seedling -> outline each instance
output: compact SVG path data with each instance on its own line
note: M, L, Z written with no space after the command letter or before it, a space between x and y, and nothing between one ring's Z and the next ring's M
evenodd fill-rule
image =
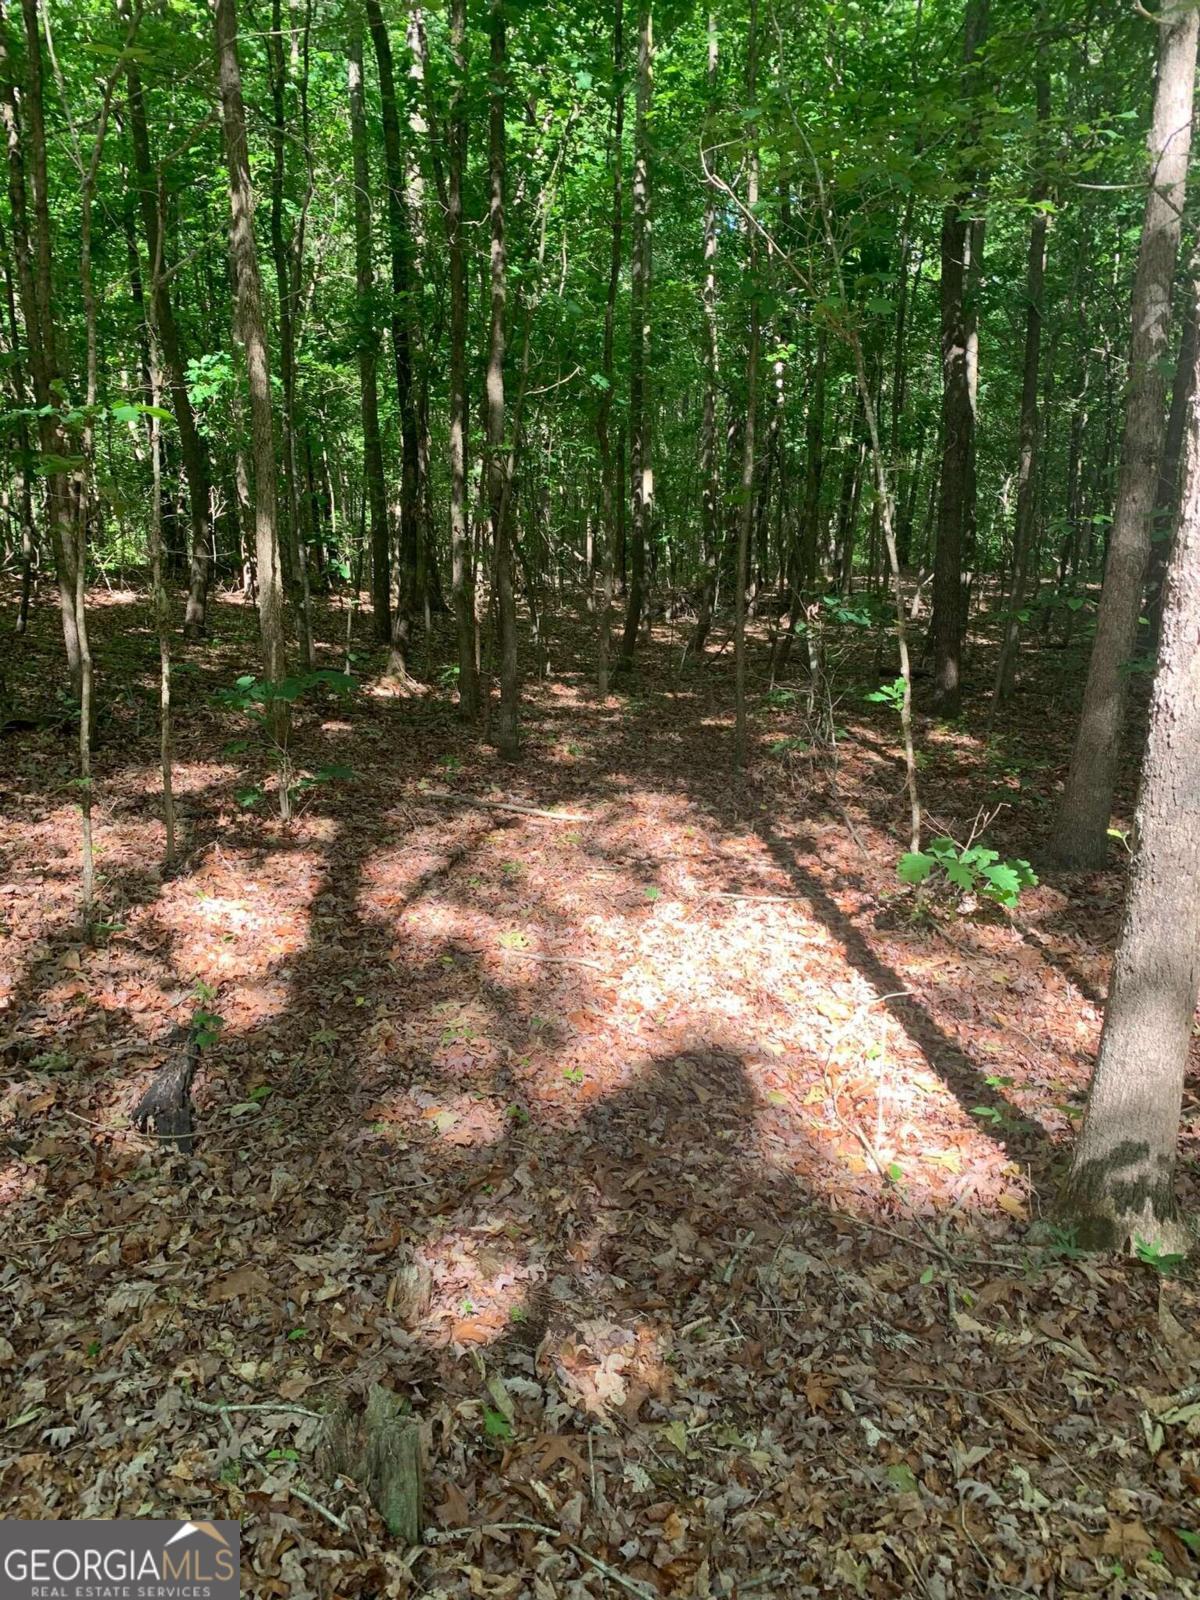
M348 674L323 669L270 682L248 674L238 677L233 688L219 691L217 697L224 704L241 713L260 729L271 747L277 776L280 816L286 822L292 819L296 797L326 783L354 778L353 770L339 763L296 777L290 752L290 705L320 686L342 695L349 695L356 687L356 680ZM254 786L237 790L235 797L242 808L251 809L261 801L262 791Z
M982 845L971 845L961 848L949 837L933 840L926 851L909 852L900 857L897 873L905 883L919 886L938 873L940 882L951 885L967 894L978 894L1010 909L1017 905L1023 888L1037 885L1038 878L1026 859L1002 860L998 852Z
M1139 1261L1150 1267L1163 1278L1177 1276L1187 1261L1186 1255L1178 1252L1166 1251L1151 1242L1139 1238L1134 1241L1136 1255Z

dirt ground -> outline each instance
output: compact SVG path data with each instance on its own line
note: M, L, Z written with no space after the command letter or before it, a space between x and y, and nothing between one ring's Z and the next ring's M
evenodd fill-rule
M157 765L157 648L145 602L121 589L94 596L99 719L95 798L101 924L91 945L77 935L78 805L71 730L53 726L62 652L52 597L42 597L29 640L4 642L14 704L51 722L0 737L0 1508L14 1517L180 1516L241 1521L244 1591L255 1596L439 1597L1200 1595L1200 1300L1194 1282L1141 1263L1082 1258L1062 1233L1028 1230L1048 1209L1095 1056L1122 871L1039 884L1014 912L935 902L919 915L895 872L907 821L895 716L865 696L876 684L870 647L847 645L834 684L836 751L812 747L802 666L771 693L756 626L750 770L732 774L732 651L678 673L684 629L659 625L634 676L603 704L590 692L591 620L573 601L547 618L548 674L527 686L524 762L509 769L458 718L438 672L452 655L442 622L418 667L435 687L407 698L388 692L364 617L356 618L353 695L313 690L294 704L296 771L335 774L302 790L296 820L282 823L261 735L216 694L256 668L254 615L230 597L214 602L212 638L181 656L176 684L180 864L164 873ZM1048 823L1082 679L1077 654L1044 650L989 746L979 701L958 727L920 721L921 777L934 832L965 838L982 808L1003 854L1032 855ZM427 1460L425 1543L400 1549L353 1483L322 1478L315 1449L323 1407L376 1381L400 1393L420 1422ZM200 1008L219 1018L196 1080L197 1147L173 1156L130 1127L131 1108ZM1199 1209L1200 1073L1185 1102L1184 1200ZM346 610L321 602L322 666L345 665ZM535 808L550 817L462 802L462 796ZM992 678L982 651L971 669L982 695Z

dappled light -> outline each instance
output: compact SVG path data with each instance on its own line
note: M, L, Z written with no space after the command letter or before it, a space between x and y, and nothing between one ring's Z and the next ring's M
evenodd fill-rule
M1200 320L1193 140L1200 4L774 4L519 0L13 0L0 15L0 1279L0 1591L14 1600L130 1600L150 1569L165 1600L1200 1600ZM91 1582L108 1540L140 1582Z
M73 817L43 786L44 761L22 766L5 840L19 914L5 921L5 1120L20 1152L2 1178L4 1228L13 1258L38 1274L61 1378L22 1380L43 1431L99 1384L118 1382L131 1351L162 1378L145 1389L143 1427L158 1449L121 1467L130 1491L154 1498L166 1462L198 1493L209 1471L204 1418L169 1398L183 1380L214 1400L311 1408L332 1376L377 1373L409 1386L431 1428L435 1497L451 1500L495 1452L585 1496L592 1478L634 1517L662 1474L720 1473L732 1496L719 1514L752 1551L766 1535L753 1504L776 1496L775 1548L804 1474L815 1494L828 1471L798 1441L902 1462L912 1424L872 1401L882 1356L914 1419L941 1382L929 1339L976 1364L990 1361L982 1311L942 1328L943 1272L997 1295L1017 1329L1034 1281L1007 1241L1038 1207L1035 1187L1078 1117L1100 1016L1072 974L1081 961L1103 978L1103 952L1060 924L1062 896L1044 888L1012 919L912 922L877 839L895 781L875 728L849 713L838 810L781 806L790 774L767 762L752 787L733 791L702 755L710 721L647 661L638 698L614 721L572 690L568 726L555 721L562 694L530 697L535 757L515 789L460 727L407 703L358 699L346 717L298 719L297 740L325 760L374 753L288 826L234 797L259 779L255 755L186 773L185 864L172 875L150 870L153 802L146 768L130 737L101 743L102 933L82 946L68 917ZM140 1090L198 1006L220 1017L195 1088L201 1139L191 1160L166 1161L126 1120ZM78 1430L25 1483L21 1505L89 1448ZM1044 1265L1061 1278L1053 1338L1078 1341L1069 1265ZM174 1319L157 1286L177 1281L184 1262L201 1324ZM505 794L547 815L520 815L425 797ZM675 753L668 768L641 720L666 715ZM837 1395L850 1382L872 1421L867 1433ZM101 658L130 644L97 617ZM1004 1446L1016 1466L1037 1440L1016 1430ZM285 1444L296 1428L283 1409L265 1435ZM1060 1471L1054 1457L1029 1463L1046 1483ZM80 1271L109 1285L96 1303Z

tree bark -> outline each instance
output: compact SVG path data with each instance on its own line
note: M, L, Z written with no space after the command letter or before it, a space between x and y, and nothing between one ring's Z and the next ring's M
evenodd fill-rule
M186 382L186 360L174 313L164 249L160 182L152 161L145 99L138 62L130 56L125 65L130 131L137 196L147 257L152 313L171 405L179 432L179 445L188 489L191 530L191 561L184 627L185 636L195 639L204 633L210 570L211 523L210 476L207 447L197 428Z
M1099 867L1105 859L1127 694L1126 669L1134 651L1155 501L1164 423L1165 380L1162 369L1168 354L1172 290L1188 169L1200 13L1190 4L1173 8L1161 23L1158 77L1150 137L1150 183L1132 297L1132 327L1121 460L1107 562L1080 721L1063 796L1049 850L1059 865L1077 868Z
M408 675L411 650L411 613L417 601L416 582L421 533L419 495L419 443L413 365L415 307L414 302L411 234L405 201L405 177L394 66L389 32L378 0L364 0L377 65L384 147L392 300L390 320L400 422L401 466L399 517L399 547L394 578L394 603L390 671L403 679Z
M1198 331L1194 285L1200 270L1200 259L1194 258L1184 288L1185 305L1178 357L1172 387L1172 394L1159 470L1147 585L1146 614L1150 623L1149 652L1156 651L1161 630L1162 610L1165 598L1165 579L1177 510L1181 459L1187 418L1195 377Z
M1019 455L1016 512L1013 549L1013 572L989 719L994 718L1002 700L1011 692L1020 633L1019 615L1024 601L1035 530L1039 425L1039 386L1048 216L1043 206L1049 189L1043 176L1034 188L1034 213L1030 225L1026 278L1026 323L1019 435ZM1040 46L1036 90L1039 129L1044 133L1050 114L1050 82L1045 43Z
M704 278L702 287L704 388L702 403L700 446L702 575L696 622L691 643L692 655L702 656L712 622L719 576L720 491L717 461L717 389L719 372L718 359L716 273L719 242L717 188L713 181L706 188L703 241ZM708 44L706 86L706 142L711 146L705 157L706 163L717 159L711 147L716 141L716 106L719 47L716 14L710 10L708 20Z
M601 699L609 694L610 636L617 531L615 525L616 507L624 486L618 482L611 436L612 399L615 376L614 351L615 315L622 256L623 192L623 150L625 103L623 68L623 0L615 0L613 27L614 112L612 146L613 177L610 264L605 304L602 365L603 387L597 409L596 423L601 475L600 562L602 581L598 638L597 689Z
M942 715L956 716L961 702L961 657L963 626L963 559L974 523L974 448L975 404L973 362L974 314L970 299L973 253L979 242L970 212L975 184L974 170L965 172L959 195L943 212L941 242L942 467L931 630L934 659L935 700ZM963 73L964 94L974 94L975 62L986 36L989 0L969 0L964 24Z
M468 290L463 232L463 182L467 158L468 122L466 99L466 0L450 0L450 44L454 75L448 137L448 174L446 219L450 285L449 424L451 575L459 664L459 708L464 719L473 720L479 716L479 685L476 664L476 630L473 563L467 505L467 450L469 418L467 382Z
M735 718L734 763L738 768L745 766L747 749L746 708L746 656L745 635L750 537L753 514L758 374L760 339L760 314L757 294L758 234L754 217L759 187L759 153L757 120L747 123L747 242L746 275L750 299L749 330L746 363L746 415L740 485L735 590ZM750 0L746 94L750 107L755 105L757 70L757 0Z
M520 687L516 632L516 607L510 529L510 514L505 457L505 380L507 281L505 222L505 97L507 78L504 0L490 0L489 17L490 51L489 105L489 210L491 229L490 280L491 293L489 355L486 379L487 488L495 581L495 598L500 655L500 701L495 728L495 746L504 760L515 760L519 754L519 713Z
M0 114L3 118L7 150L14 251L35 401L43 413L39 419L39 443L42 456L61 461L71 456L71 444L58 413L60 372L52 311L52 261L40 37L36 0L21 0L25 39L25 72L23 82L18 75L4 10L0 5ZM46 505L58 583L60 611L68 668L76 699L82 699L84 665L76 612L76 558L73 483L64 468L46 474ZM21 106L27 110L28 135L22 128L17 98L18 82L22 90Z
M1192 1240L1177 1219L1174 1173L1184 1081L1200 985L1200 535L1200 396L1194 390L1189 406L1184 474L1178 525L1168 571L1162 633L1135 827L1136 841L1123 924L1113 966L1100 1048L1082 1128L1061 1198L1061 1208L1086 1246L1111 1248L1140 1243L1157 1250L1187 1250Z
M383 644L390 640L390 574L387 505L378 408L378 341L374 316L374 283L371 234L370 178L363 87L362 31L352 19L348 50L348 92L355 191L354 202L356 281L356 324L364 453L364 474L372 564L372 596L375 636Z
M632 503L630 580L620 663L622 670L631 669L644 605L646 550L654 506L653 432L648 372L651 330L650 297L652 258L648 123L652 106L653 82L653 28L651 4L640 0L638 23L638 66L635 114L631 282L630 412Z
M264 675L268 684L278 685L287 674L283 580L277 531L276 466L268 352L260 270L253 225L254 197L250 168L239 56L236 0L215 0L215 24L221 109L229 175L231 211L230 254L236 287L237 321L247 366L254 479L254 520L260 635ZM274 702L275 737L279 739L286 726L286 703Z

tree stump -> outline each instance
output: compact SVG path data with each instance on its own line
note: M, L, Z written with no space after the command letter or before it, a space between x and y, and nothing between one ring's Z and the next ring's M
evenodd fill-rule
M327 1477L348 1476L363 1486L392 1536L408 1545L420 1543L423 1515L423 1465L418 1422L398 1395L374 1383L365 1395L357 1393L346 1396L328 1418L320 1450L322 1469Z
M132 1113L132 1121L141 1133L146 1133L152 1123L154 1135L185 1153L191 1153L194 1145L191 1097L191 1086L199 1061L199 1045L194 1037L189 1035L181 1053L159 1069Z

